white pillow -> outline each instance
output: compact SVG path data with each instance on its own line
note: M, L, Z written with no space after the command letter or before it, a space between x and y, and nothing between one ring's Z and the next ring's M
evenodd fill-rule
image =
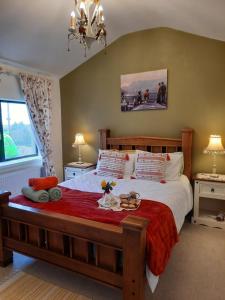
M124 172L123 176L129 178L133 175L135 162L136 152L129 153L129 150L128 152L124 151L114 150L103 150L99 149L99 154L98 161L96 169L97 173L99 168L99 163L100 163L99 159L102 153L113 152L118 151L116 152L126 153L124 154L128 155L129 159L125 161L125 165Z
M184 164L183 153L181 152L176 152L172 153L168 153L170 158L167 162L165 177L166 180L169 181L175 180L179 180L179 177L183 174Z

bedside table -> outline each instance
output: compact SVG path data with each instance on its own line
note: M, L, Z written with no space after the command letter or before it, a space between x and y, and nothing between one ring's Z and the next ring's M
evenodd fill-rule
M87 163L85 162L81 164L73 163L68 163L68 164L64 166L64 174L65 180L68 180L76 177L87 173L96 168L96 164L91 163Z
M200 224L218 228L225 229L225 221L217 221L216 217L220 211L225 212L225 175L198 173L194 178L194 214L192 218L192 223L196 224Z

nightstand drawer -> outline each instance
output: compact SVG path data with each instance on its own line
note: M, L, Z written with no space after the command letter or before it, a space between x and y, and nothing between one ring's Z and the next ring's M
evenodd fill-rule
M225 188L224 184L223 184L207 183L203 182L205 183L200 182L202 183L199 183L199 195L203 197L210 197L215 198L219 197L220 198L224 198L225 200Z
M65 172L68 178L69 177L74 177L78 175L80 175L84 173L85 173L85 169L82 170L82 169L75 168L65 167Z
M65 180L68 180L76 177L87 173L95 169L96 165L94 164L90 164L90 166L85 168L74 167L66 166L64 167L64 171L65 177L64 175Z

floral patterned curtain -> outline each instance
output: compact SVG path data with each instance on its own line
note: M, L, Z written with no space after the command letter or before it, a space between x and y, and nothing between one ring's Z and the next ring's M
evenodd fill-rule
M43 161L42 176L48 176L55 175L55 170L53 164L51 143L50 139L51 135L50 133L51 117L52 86L52 82L47 79L38 77L31 75L21 73L19 74L23 93L24 93L29 113L33 126L36 139Z

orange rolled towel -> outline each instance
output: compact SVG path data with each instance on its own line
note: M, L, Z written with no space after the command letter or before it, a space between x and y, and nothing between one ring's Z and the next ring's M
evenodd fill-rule
M28 183L32 188L35 191L43 190L47 190L57 186L58 182L58 178L54 176L48 176L50 177L36 178L30 178Z

